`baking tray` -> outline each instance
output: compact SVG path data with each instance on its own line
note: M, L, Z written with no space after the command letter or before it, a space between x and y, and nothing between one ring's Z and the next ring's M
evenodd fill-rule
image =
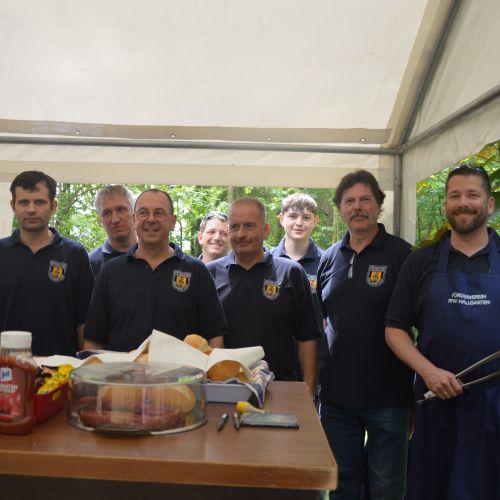
M206 401L209 402L234 403L241 401L247 401L253 393L250 388L243 384L228 384L206 383Z

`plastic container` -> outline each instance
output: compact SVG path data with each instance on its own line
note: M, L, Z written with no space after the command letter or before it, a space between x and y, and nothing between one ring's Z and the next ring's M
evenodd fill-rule
M31 343L32 337L30 332L16 331L5 331L0 334L0 433L20 435L30 433L35 422L34 407L36 364L31 352Z
M35 394L34 399L34 412L37 424L42 423L60 411L66 405L68 398L68 382L65 383L55 388L51 392L40 394Z
M201 370L174 364L158 363L117 363L86 365L73 370L70 376L70 386L71 394L68 406L68 419L71 424L83 430L138 434L165 434L190 430L198 427L206 422L206 407L205 390L206 374Z

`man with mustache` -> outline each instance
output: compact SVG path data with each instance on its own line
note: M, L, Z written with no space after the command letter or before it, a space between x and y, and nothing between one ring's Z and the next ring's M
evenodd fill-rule
M35 356L46 356L56 354L75 356L83 345L83 331L94 282L93 276L86 250L81 244L63 236L53 227L48 225L57 208L57 183L53 178L40 171L25 171L15 177L10 187L12 197L11 206L19 226L9 237L0 240L0 331L13 330L24 330L32 332L32 351Z
M227 256L206 264L212 275L228 321L229 333L225 341L227 347L236 348L260 345L264 350L266 359L277 380L296 380L297 356L303 378L312 396L315 392L318 364L318 348L319 328L315 316L312 296L308 279L302 267L292 260L274 256L262 246L270 230L264 205L256 198L244 197L236 200L231 204L228 215L230 241L233 251Z
M86 349L108 349L118 351L128 351L137 347L156 329L181 339L190 333L197 333L206 338L211 347L223 347L223 337L226 333L227 327L222 308L212 279L206 267L200 260L183 253L180 247L170 242L170 232L175 228L176 218L173 212L173 202L168 193L157 189L148 189L137 197L134 209L134 221L138 242L123 255L110 260L102 269L98 277L90 306L84 337Z
M94 275L97 276L104 264L111 259L124 254L132 244L136 243L136 236L133 221L133 212L134 198L132 192L126 187L122 185L109 185L100 189L97 194L95 200L95 208L100 222L107 234L107 238L104 244L90 252L89 257Z
M360 170L343 176L337 188L334 201L349 230L342 239L324 252L319 265L317 290L327 321L326 331L329 353L323 363L320 379L320 416L331 447L338 463L339 475L338 490L329 494L332 499L359 499L366 474L372 499L402 500L405 490L409 420L412 395L412 372L393 354L384 341L385 312L401 266L410 252L410 245L402 239L387 233L383 225L378 222L385 196L373 175L366 171Z
M386 322L386 341L397 356L416 372L415 397L420 401L427 391L432 391L437 397L416 407L415 430L411 446L408 481L408 499L440 500L446 498L457 500L500 498L500 463L499 440L500 410L500 377L463 391L462 384L500 370L500 358L458 379L455 374L488 355L500 350L500 239L495 231L487 226L489 216L495 211L488 174L477 164L463 164L450 171L446 183L445 212L451 228L437 244L420 249L411 255L402 268L388 310ZM409 333L414 325L418 330L416 347Z

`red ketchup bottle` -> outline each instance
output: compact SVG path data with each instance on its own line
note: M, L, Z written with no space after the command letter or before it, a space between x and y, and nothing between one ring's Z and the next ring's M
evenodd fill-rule
M0 334L0 433L9 434L26 434L30 432L35 422L34 409L34 402L36 367L31 350L32 337L30 332L14 331L5 331Z

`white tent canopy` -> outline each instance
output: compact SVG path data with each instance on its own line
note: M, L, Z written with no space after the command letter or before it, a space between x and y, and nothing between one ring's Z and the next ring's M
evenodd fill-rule
M273 0L147 0L141 3L124 0L88 1L80 5L61 0L0 2L2 19L0 121L0 212L4 235L10 230L9 183L23 169L41 169L62 182L124 182L214 185L265 185L315 187L334 187L345 173L357 167L372 170L388 193L394 192L395 214L399 214L401 187L403 196L402 235L412 240L415 215L415 182L500 138L500 68L496 62L500 38L500 10L495 0L377 0ZM399 217L394 230L400 231Z

